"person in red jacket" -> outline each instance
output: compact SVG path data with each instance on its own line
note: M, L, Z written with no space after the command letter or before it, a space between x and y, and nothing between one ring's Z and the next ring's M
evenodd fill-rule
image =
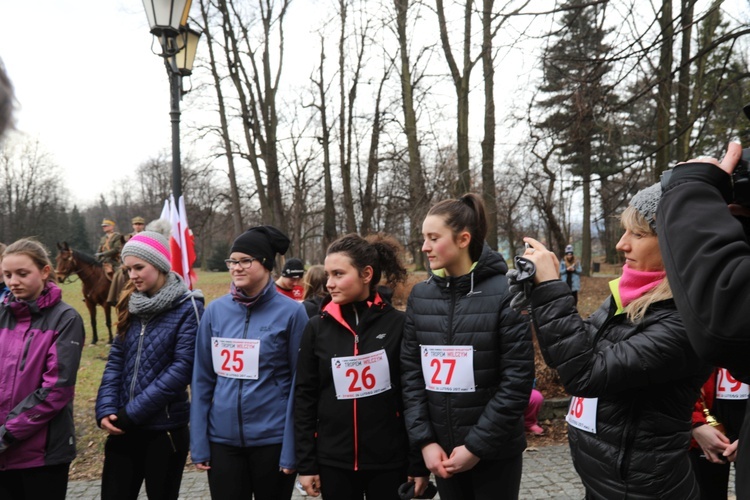
M700 488L700 497L704 500L714 500L727 499L730 469L730 465L736 458L737 441L744 417L750 386L734 378L729 371L723 368L716 368L701 389L701 394L695 404L692 419L693 424L690 456L695 474Z

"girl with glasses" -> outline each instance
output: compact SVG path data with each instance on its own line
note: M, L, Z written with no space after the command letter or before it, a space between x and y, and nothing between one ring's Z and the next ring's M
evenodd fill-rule
M294 487L295 469L291 397L292 384L300 339L308 318L301 304L277 292L271 273L277 254L284 254L289 246L289 238L273 226L259 226L250 229L236 238L226 263L232 279L230 293L210 303L202 319L197 338L192 386L191 429L191 456L198 469L207 471L211 498L224 500L254 498L258 500L290 498Z

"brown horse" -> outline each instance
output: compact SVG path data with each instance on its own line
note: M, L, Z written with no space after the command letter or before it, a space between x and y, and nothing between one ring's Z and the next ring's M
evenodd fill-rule
M56 274L61 284L71 275L76 273L82 282L82 290L84 297L84 301L89 312L93 335L91 345L96 344L98 340L96 317L96 306L100 305L104 308L106 323L109 335L109 343L112 344L110 305L107 300L110 283L100 262L90 256L72 249L68 246L67 242L57 244L59 252L56 258Z

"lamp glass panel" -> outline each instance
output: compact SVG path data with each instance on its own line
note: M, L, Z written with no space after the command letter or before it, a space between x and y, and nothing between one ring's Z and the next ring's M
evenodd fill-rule
M151 30L170 29L174 31L178 31L182 20L190 6L190 0L143 0L149 23Z
M185 45L177 55L177 67L183 75L189 75L192 70L193 64L196 56L197 48L201 33L191 29L187 29L183 36L187 37L185 43L184 39L180 42L180 46Z

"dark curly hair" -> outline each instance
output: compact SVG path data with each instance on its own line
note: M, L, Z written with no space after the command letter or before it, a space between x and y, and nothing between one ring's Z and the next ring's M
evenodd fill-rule
M401 261L402 247L393 237L379 233L367 236L365 239L357 234L353 233L344 236L333 242L327 249L327 255L338 253L346 254L351 260L353 266L361 273L369 265L373 270L373 278L370 284L370 291L374 290L384 276L387 287L393 288L399 283L404 282L407 276L407 272Z

